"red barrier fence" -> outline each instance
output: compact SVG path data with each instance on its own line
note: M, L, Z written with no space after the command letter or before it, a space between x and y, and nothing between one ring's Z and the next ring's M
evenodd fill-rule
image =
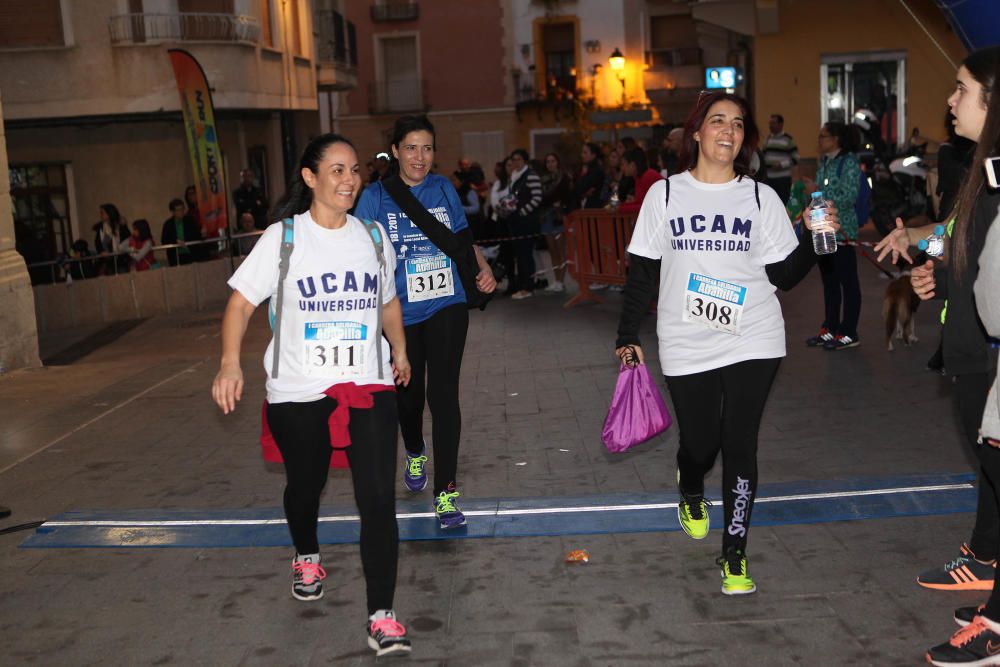
M626 285L626 249L631 238L636 218L634 213L625 214L601 209L580 209L568 215L565 220L569 272L579 285L579 293L563 306L567 308L589 301L603 302L589 287L591 283L603 283L609 285Z

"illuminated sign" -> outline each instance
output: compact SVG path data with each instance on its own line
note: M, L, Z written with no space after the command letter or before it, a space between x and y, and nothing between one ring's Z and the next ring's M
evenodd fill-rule
M740 78L735 67L712 67L705 70L706 89L720 89L735 88Z

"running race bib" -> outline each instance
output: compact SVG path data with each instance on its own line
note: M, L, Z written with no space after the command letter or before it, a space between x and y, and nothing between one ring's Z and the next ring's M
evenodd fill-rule
M359 323L346 321L337 322L309 322L305 323L303 369L306 376L340 379L361 376L365 366L368 326Z
M747 291L747 287L692 272L689 276L688 286L684 294L685 302L683 310L682 320L734 335L740 335L740 328Z
M405 265L407 292L407 299L411 303L442 297L451 296L455 294L451 259L442 253L434 256L407 259Z

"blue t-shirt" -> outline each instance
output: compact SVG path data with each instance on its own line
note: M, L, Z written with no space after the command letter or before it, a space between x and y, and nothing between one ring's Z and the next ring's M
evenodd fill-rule
M438 249L402 211L379 181L368 186L363 192L354 211L355 217L379 221L386 230L397 255L396 288L402 307L404 327L424 321L443 308L467 302L455 263ZM411 191L420 203L439 221L454 233L468 227L463 207L456 191L448 178L431 173L419 185L412 187Z

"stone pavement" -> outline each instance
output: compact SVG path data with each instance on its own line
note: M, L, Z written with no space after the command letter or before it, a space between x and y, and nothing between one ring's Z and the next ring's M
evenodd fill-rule
M917 572L952 558L971 527L971 515L962 514L754 528L749 547L751 571L761 590L743 599L719 594L718 530L701 543L676 532L403 542L396 607L414 642L412 663L434 665L921 665L924 650L953 633L952 608L981 601L986 594L930 592L913 583ZM244 368L250 384L236 413L225 418L211 403L208 390L217 365L219 311L149 320L70 365L20 371L0 377L0 503L15 510L0 528L76 510L257 508L280 506L281 469L261 462L256 442L264 376L259 360L268 335L265 317L254 316L245 346ZM376 662L365 643L362 575L356 545L324 546L327 596L317 603L298 603L289 596L289 548L19 549L28 532L0 535L0 632L4 665L364 665ZM462 383L464 427L459 476L465 497L571 496L673 491L677 429L626 454L606 453L599 434L618 370L611 356L620 296L606 293L607 303L563 310L560 298L540 295L525 301L496 300L484 313L473 313ZM970 471L969 456L956 430L947 379L923 370L936 342L936 306L925 306L918 314L919 345L889 354L881 342L880 304L886 282L863 261L862 347L834 353L805 348L801 341L813 334L823 309L817 272L783 299L790 348L765 414L760 440L761 483ZM352 500L348 472L334 471L323 504L347 504ZM653 317L643 324L647 355L656 369ZM562 557L576 547L589 550L590 563L566 565ZM717 494L721 473L717 465L706 487ZM49 338L43 356L58 351L58 337ZM411 500L400 483L399 500Z

